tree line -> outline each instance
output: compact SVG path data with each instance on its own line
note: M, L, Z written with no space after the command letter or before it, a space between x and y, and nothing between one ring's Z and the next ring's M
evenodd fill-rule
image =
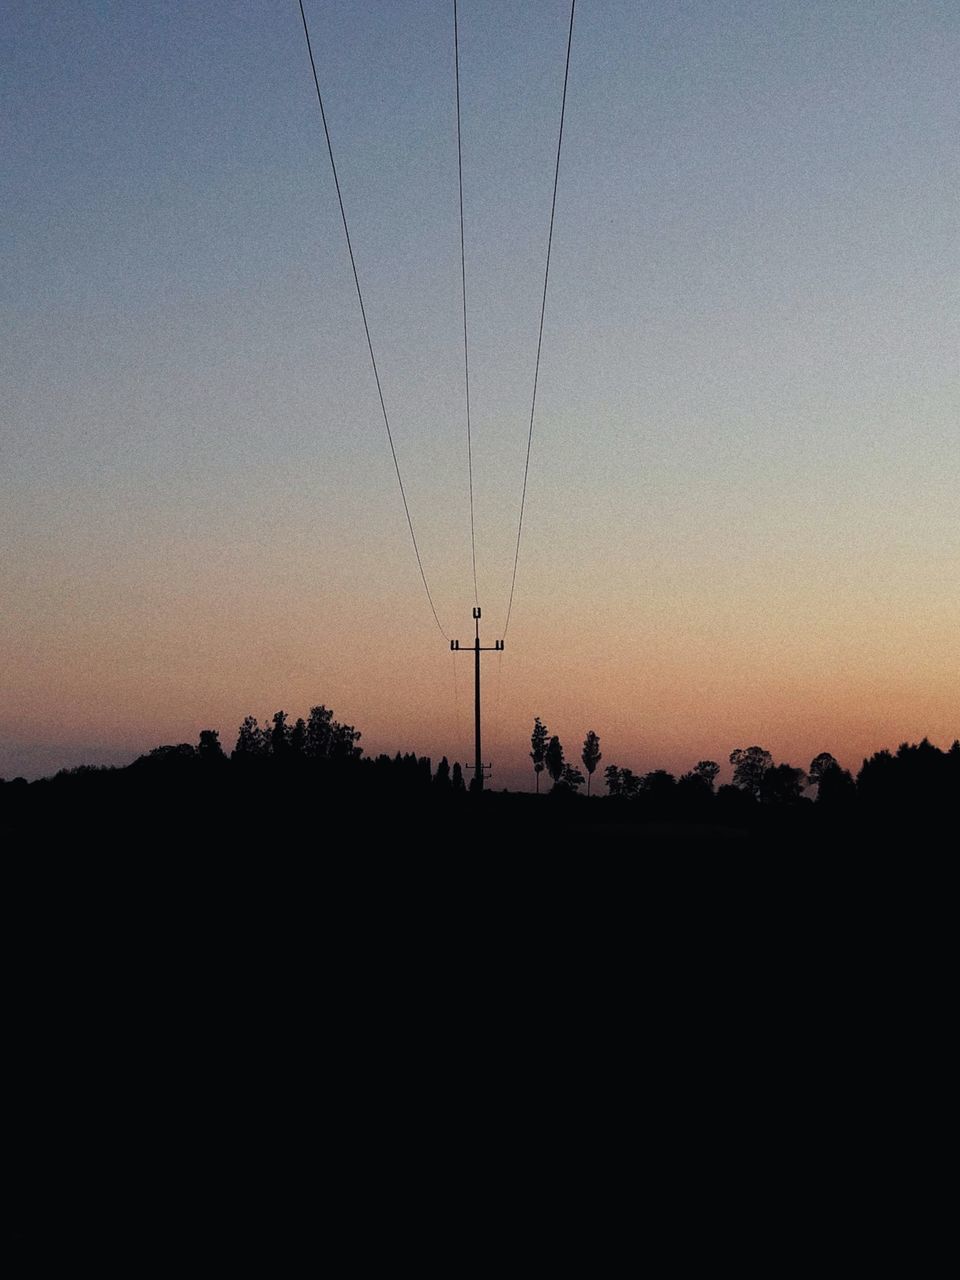
M551 814L576 823L690 822L745 830L773 819L804 829L811 815L838 828L862 820L960 817L960 739L943 751L927 740L873 753L854 776L826 750L815 756L806 770L775 760L761 745L734 749L729 756L733 781L717 786L721 766L714 760L702 759L679 776L659 768L642 774L615 763L607 763L601 774L607 794L598 796L590 791L603 760L600 737L593 728L586 733L576 764L567 759L560 739L536 716L530 741L535 790L539 795L544 772L552 784L542 802L529 794L486 791L484 801L507 812L507 799L546 822ZM282 709L261 723L253 716L244 717L228 754L216 729L202 729L197 743L159 746L124 768L80 766L28 785L23 778L0 784L0 807L13 813L19 797L33 796L41 806L58 794L94 800L98 797L181 796L198 805L216 794L232 809L247 811L258 795L266 805L278 796L313 804L312 796L362 815L378 808L382 817L400 805L411 804L446 812L470 791L460 763L403 753L364 756L359 729L335 719L332 710L321 704L294 720Z
M608 763L603 775L609 797L618 801L655 798L663 806L673 800L676 809L701 807L715 796L741 805L744 799L757 804L782 806L799 805L808 789L814 789L816 803L839 810L849 809L859 801L876 808L888 808L903 799L935 803L948 800L960 805L960 739L945 752L924 739L919 744L901 743L895 754L884 748L865 759L855 778L828 750L816 754L806 771L785 762L775 764L771 752L758 745L733 749L728 758L733 770L732 783L715 788L722 767L714 760L701 760L679 777L660 768L639 776L629 768ZM580 770L565 761L563 747L557 735L551 735L540 717L535 718L530 747L537 793L540 789L540 776L545 770L553 782L552 792L576 793L585 781ZM587 790L602 755L599 736L591 729L583 742L580 758L586 771Z

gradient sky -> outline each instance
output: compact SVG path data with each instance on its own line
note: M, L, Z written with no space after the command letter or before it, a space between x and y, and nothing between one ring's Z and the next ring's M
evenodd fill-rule
M926 735L943 747L960 733L960 490L958 230L960 7L952 0L663 0L662 4L579 0L576 20L537 416L517 591L505 654L485 662L485 750L496 785L528 784L530 726L538 713L575 758L588 728L600 733L604 764L681 770L755 742L801 767L825 748L856 769L864 753ZM35 776L78 763L116 762L214 726L229 750L243 715L304 714L319 701L362 730L364 748L472 759L472 657L452 657L423 596L376 398L296 3L7 2L3 27L0 519L0 774ZM446 633L470 640L472 596L463 401L452 10L447 0L309 0L308 17L383 385L427 573ZM566 0L460 0L461 77L479 578L485 643L499 637L506 609L525 447L569 8Z

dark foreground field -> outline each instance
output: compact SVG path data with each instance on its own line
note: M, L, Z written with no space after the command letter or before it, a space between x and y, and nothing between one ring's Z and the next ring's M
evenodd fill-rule
M786 806L762 805L736 793L688 811L641 800L499 792L439 796L430 790L410 795L393 789L369 794L348 775L251 775L225 770L218 775L141 773L129 770L82 771L26 786L6 784L0 791L0 829L11 852L61 857L106 853L131 858L149 857L234 859L318 857L334 865L352 857L411 860L421 854L449 858L482 856L516 865L571 854L586 862L595 857L633 857L656 852L778 856L789 852L859 854L884 851L906 854L952 850L957 845L956 806L834 810L807 800Z

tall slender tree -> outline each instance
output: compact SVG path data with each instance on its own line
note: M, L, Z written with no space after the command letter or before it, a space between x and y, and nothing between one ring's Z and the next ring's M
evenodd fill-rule
M587 771L587 794L589 797L590 793L592 775L602 757L599 747L600 739L594 731L590 729L583 744L581 759Z
M546 727L541 721L540 717L536 717L531 739L532 750L530 754L535 772L536 780L536 790L539 794L539 778L545 767L545 756L548 737L548 731Z
M555 786L562 777L564 766L564 752L558 736L553 735L550 740L545 752L545 764Z

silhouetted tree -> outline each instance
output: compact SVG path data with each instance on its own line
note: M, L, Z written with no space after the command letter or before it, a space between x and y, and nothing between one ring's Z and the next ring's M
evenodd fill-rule
M712 786L706 775L695 768L681 776L677 783L677 802L685 812L700 813L708 809L714 798Z
M935 746L925 737L917 744L901 743L896 753L894 771L897 807L906 814L927 815L940 812L956 802L956 797L948 794L952 777L952 766L950 756Z
M732 752L729 759L734 768L733 780L735 785L752 794L755 798L759 797L761 784L764 773L772 766L772 757L769 752L758 746L752 746L745 749L737 749Z
M305 744L305 753L312 758L327 758L330 753L330 745L332 733L332 711L322 705L311 708L307 722Z
M174 745L161 745L151 750L147 756L141 756L136 763L144 762L153 765L167 766L181 764L186 761L193 761L197 756L197 750L192 744L182 743Z
M641 779L637 776L628 768L620 768L620 779L621 795L627 799L633 799L638 795L641 787Z
M545 752L545 764L555 786L562 776L564 764L564 756L563 749L558 736L553 735L550 740Z
M356 745L362 735L352 725L343 725L334 721L331 727L331 733L329 745L329 755L332 760L342 762L359 758L362 753L362 749Z
M583 746L581 759L587 771L587 794L590 795L592 776L601 757L599 736L591 729L587 734Z
M545 755L548 731L541 721L539 717L536 717L531 739L532 750L530 754L535 772L537 793L539 793L539 777L544 768Z
M459 762L455 762L453 766L452 775L452 789L454 794L465 793L466 790L463 777L461 766Z
M749 823L755 811L755 801L747 790L739 786L731 784L723 784L718 789L716 796L716 813L720 820L733 826Z
M220 743L218 730L206 729L200 732L197 753L198 757L206 763L226 761L226 755Z
M569 764L564 764L558 785L575 793L584 782L584 777L580 770Z
M272 754L278 758L286 755L290 742L290 729L287 724L287 713L281 710L276 712L273 717L273 727L270 733L270 749Z
M247 759L259 757L267 754L269 747L269 739L266 731L260 728L255 717L246 716L239 729L237 742L232 756Z
M446 756L443 756L438 766L434 779L434 785L438 793L443 794L448 794L451 790L450 767Z
M693 769L693 774L704 780L712 792L714 788L715 781L720 772L720 768L719 764L711 760L700 760Z
M766 803L781 804L794 803L799 800L806 783L806 775L802 770L785 763L770 767L764 771L760 781L760 799Z
M864 760L856 780L858 795L868 808L882 811L894 805L896 796L896 765L890 750L883 749Z
M646 802L655 813L663 814L672 810L676 801L676 791L677 783L675 777L666 770L654 770L645 775L640 782L639 788Z
M808 774L808 785L817 786L817 803L834 808L853 805L856 795L856 788L851 775L848 770L843 770L836 759L828 752L821 752L811 762Z
M289 742L289 747L291 754L299 757L305 754L306 740L306 723L302 717L297 719L290 733Z
M621 770L616 766L611 764L606 767L604 776L609 795L612 797L618 797L622 795L622 791Z
M808 772L808 785L819 787L823 773L829 769L839 767L836 759L830 752L821 752L811 761Z
M856 800L856 787L850 772L834 762L820 770L817 797L817 804L827 807L838 808L852 806Z

